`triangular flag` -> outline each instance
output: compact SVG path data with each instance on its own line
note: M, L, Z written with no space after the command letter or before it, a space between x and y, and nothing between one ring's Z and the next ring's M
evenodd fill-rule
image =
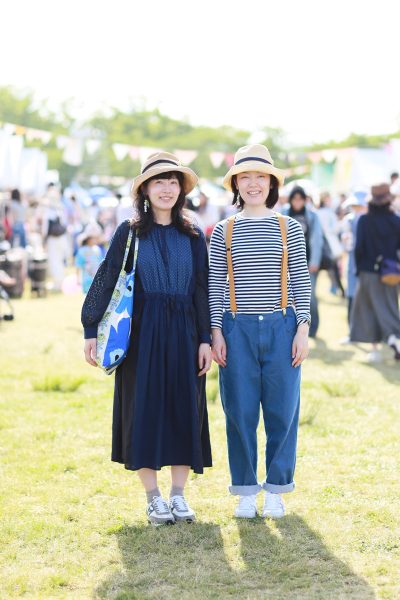
M63 154L63 161L68 164L72 166L79 166L82 164L83 156L83 140L76 138L69 138Z
M216 151L215 152L211 152L209 156L211 162L214 168L217 169L221 166L225 158L225 153Z
M174 150L174 154L178 157L179 161L186 165L188 165L195 160L195 158L198 156L198 152L193 150L185 150L177 149L179 150Z
M159 148L147 147L139 147L139 150L140 160L142 163L151 155L155 153L160 151L160 149Z
M118 161L122 161L128 154L129 150L129 145L125 144L116 143L112 144L112 148L116 157Z
M225 156L225 161L226 165L230 168L234 163L234 154L228 153L226 153Z
M96 153L99 149L101 145L101 144L100 140L90 139L86 141L85 146L86 150L89 155L92 155Z

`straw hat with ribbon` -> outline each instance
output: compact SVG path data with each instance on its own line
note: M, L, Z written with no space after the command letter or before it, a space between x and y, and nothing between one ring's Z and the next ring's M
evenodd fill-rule
M254 144L239 148L234 157L234 163L225 176L223 182L224 187L228 190L232 191L231 181L233 176L243 172L254 171L261 172L275 176L280 186L282 186L284 181L284 172L278 168L274 167L274 163L268 150L264 145L258 144Z
M175 171L182 173L184 178L184 193L187 194L194 189L198 181L198 177L190 168L182 166L179 160L174 154L160 151L150 155L144 162L142 167L141 174L136 177L133 181L131 189L131 197L136 198L139 187L146 181L154 176L159 175L163 173Z

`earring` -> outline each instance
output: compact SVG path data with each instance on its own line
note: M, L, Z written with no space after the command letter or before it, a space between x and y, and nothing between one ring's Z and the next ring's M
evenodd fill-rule
M147 198L144 201L144 212L147 213L148 211L149 205L150 207L149 202Z

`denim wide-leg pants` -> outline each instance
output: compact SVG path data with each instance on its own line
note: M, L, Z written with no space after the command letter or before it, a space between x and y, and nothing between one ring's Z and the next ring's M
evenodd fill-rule
M274 493L291 492L294 488L293 476L295 467L298 424L299 418L301 367L292 367L292 342L297 329L296 314L291 306L284 315L281 310L268 314L255 315L224 313L222 330L227 346L227 364L225 368L220 367L220 393L225 414L230 472L232 484L229 489L233 495L253 495L264 489ZM257 428L262 406L267 441L266 446L266 481L259 485L257 478Z

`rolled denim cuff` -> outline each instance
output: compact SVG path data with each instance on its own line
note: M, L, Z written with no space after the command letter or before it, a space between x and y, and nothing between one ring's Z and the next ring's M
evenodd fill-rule
M267 482L263 482L262 487L263 489L272 493L280 494L283 493L288 493L293 491L295 487L295 483L293 482L289 484L282 485L272 484Z
M233 485L229 486L229 492L233 495L247 496L254 495L258 494L260 492L262 488L261 484L256 484L254 485Z

